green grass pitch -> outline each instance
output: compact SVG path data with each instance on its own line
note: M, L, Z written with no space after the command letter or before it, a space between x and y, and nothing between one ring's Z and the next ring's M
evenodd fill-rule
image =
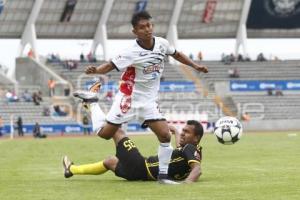
M0 139L0 200L51 200L67 200L72 199L92 200L96 199L107 200L117 199L126 200L142 200L146 199L157 200L244 200L300 200L300 135L285 133L246 133L238 143L226 146L218 143L213 135L206 134L202 140L203 152L203 174L197 183L189 185L161 185L156 182L129 182L116 177L110 172L97 176L76 176L69 179L64 179L61 162L62 156L66 154L77 164L95 162L115 153L113 142L94 137L56 137L38 140L29 138L12 140L6 139ZM153 134L142 136L131 136L144 155L156 154L158 143Z

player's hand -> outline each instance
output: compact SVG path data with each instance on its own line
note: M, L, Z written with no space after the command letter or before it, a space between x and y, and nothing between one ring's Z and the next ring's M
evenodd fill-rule
M206 66L200 65L195 65L194 68L196 70L199 72L208 73L208 68Z
M174 135L178 132L176 128L174 126L170 125L169 124L169 129L172 134Z
M94 66L88 66L85 71L86 74L95 74L97 71L96 67Z

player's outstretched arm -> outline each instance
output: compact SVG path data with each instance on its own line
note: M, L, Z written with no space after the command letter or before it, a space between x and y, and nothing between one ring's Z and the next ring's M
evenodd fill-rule
M110 62L106 62L108 63L101 64L101 65L97 67L93 66L88 66L85 71L86 74L105 74L113 70L114 68L115 70L115 66Z
M184 183L192 183L197 181L202 173L201 171L201 167L200 163L198 163L194 162L196 163L192 163L190 164L191 168L191 171L189 175L184 181Z
M200 72L207 73L208 73L208 71L207 67L196 63L193 61L188 57L184 54L180 52L176 52L172 57L178 61L184 64L192 67L196 70Z
M175 141L176 147L180 147L180 142L179 144L180 138L180 134L176 128L174 126L170 125L169 124L169 129L172 135L174 135L175 139Z

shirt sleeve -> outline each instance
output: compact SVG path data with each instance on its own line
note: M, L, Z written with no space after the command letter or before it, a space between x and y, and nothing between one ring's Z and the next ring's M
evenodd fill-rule
M111 61L115 67L118 71L122 71L126 68L133 64L133 60L129 53L125 52L124 52L120 54L111 60Z
M166 50L166 54L169 55L174 55L176 53L176 49L171 45L170 44L168 40L162 38L162 42L164 43Z
M200 163L201 161L201 154L198 150L196 146L189 144L188 144L184 146L183 150L183 154L187 160L189 164L193 162Z

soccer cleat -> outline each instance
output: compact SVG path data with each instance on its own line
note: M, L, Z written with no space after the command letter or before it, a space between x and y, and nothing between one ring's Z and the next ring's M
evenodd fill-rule
M97 95L100 91L102 85L100 79L96 79L94 83L88 88L88 91L80 90L75 91L73 94L73 96L78 98L82 100L83 107L87 110L89 110L89 104L94 102L98 102L98 98Z
M98 102L98 98L97 93L88 91L80 90L78 90L74 92L73 95L73 96L78 98L82 100L83 100L84 103L89 103Z
M89 87L88 91L96 93L99 93L102 85L100 79L96 79L96 81Z
M169 179L169 178L167 174L159 174L157 178L158 182L158 183L163 184L177 185L180 184L180 183Z
M64 156L63 159L64 175L65 178L69 178L73 176L73 174L70 170L71 165L73 165L73 161L72 163L67 156Z

